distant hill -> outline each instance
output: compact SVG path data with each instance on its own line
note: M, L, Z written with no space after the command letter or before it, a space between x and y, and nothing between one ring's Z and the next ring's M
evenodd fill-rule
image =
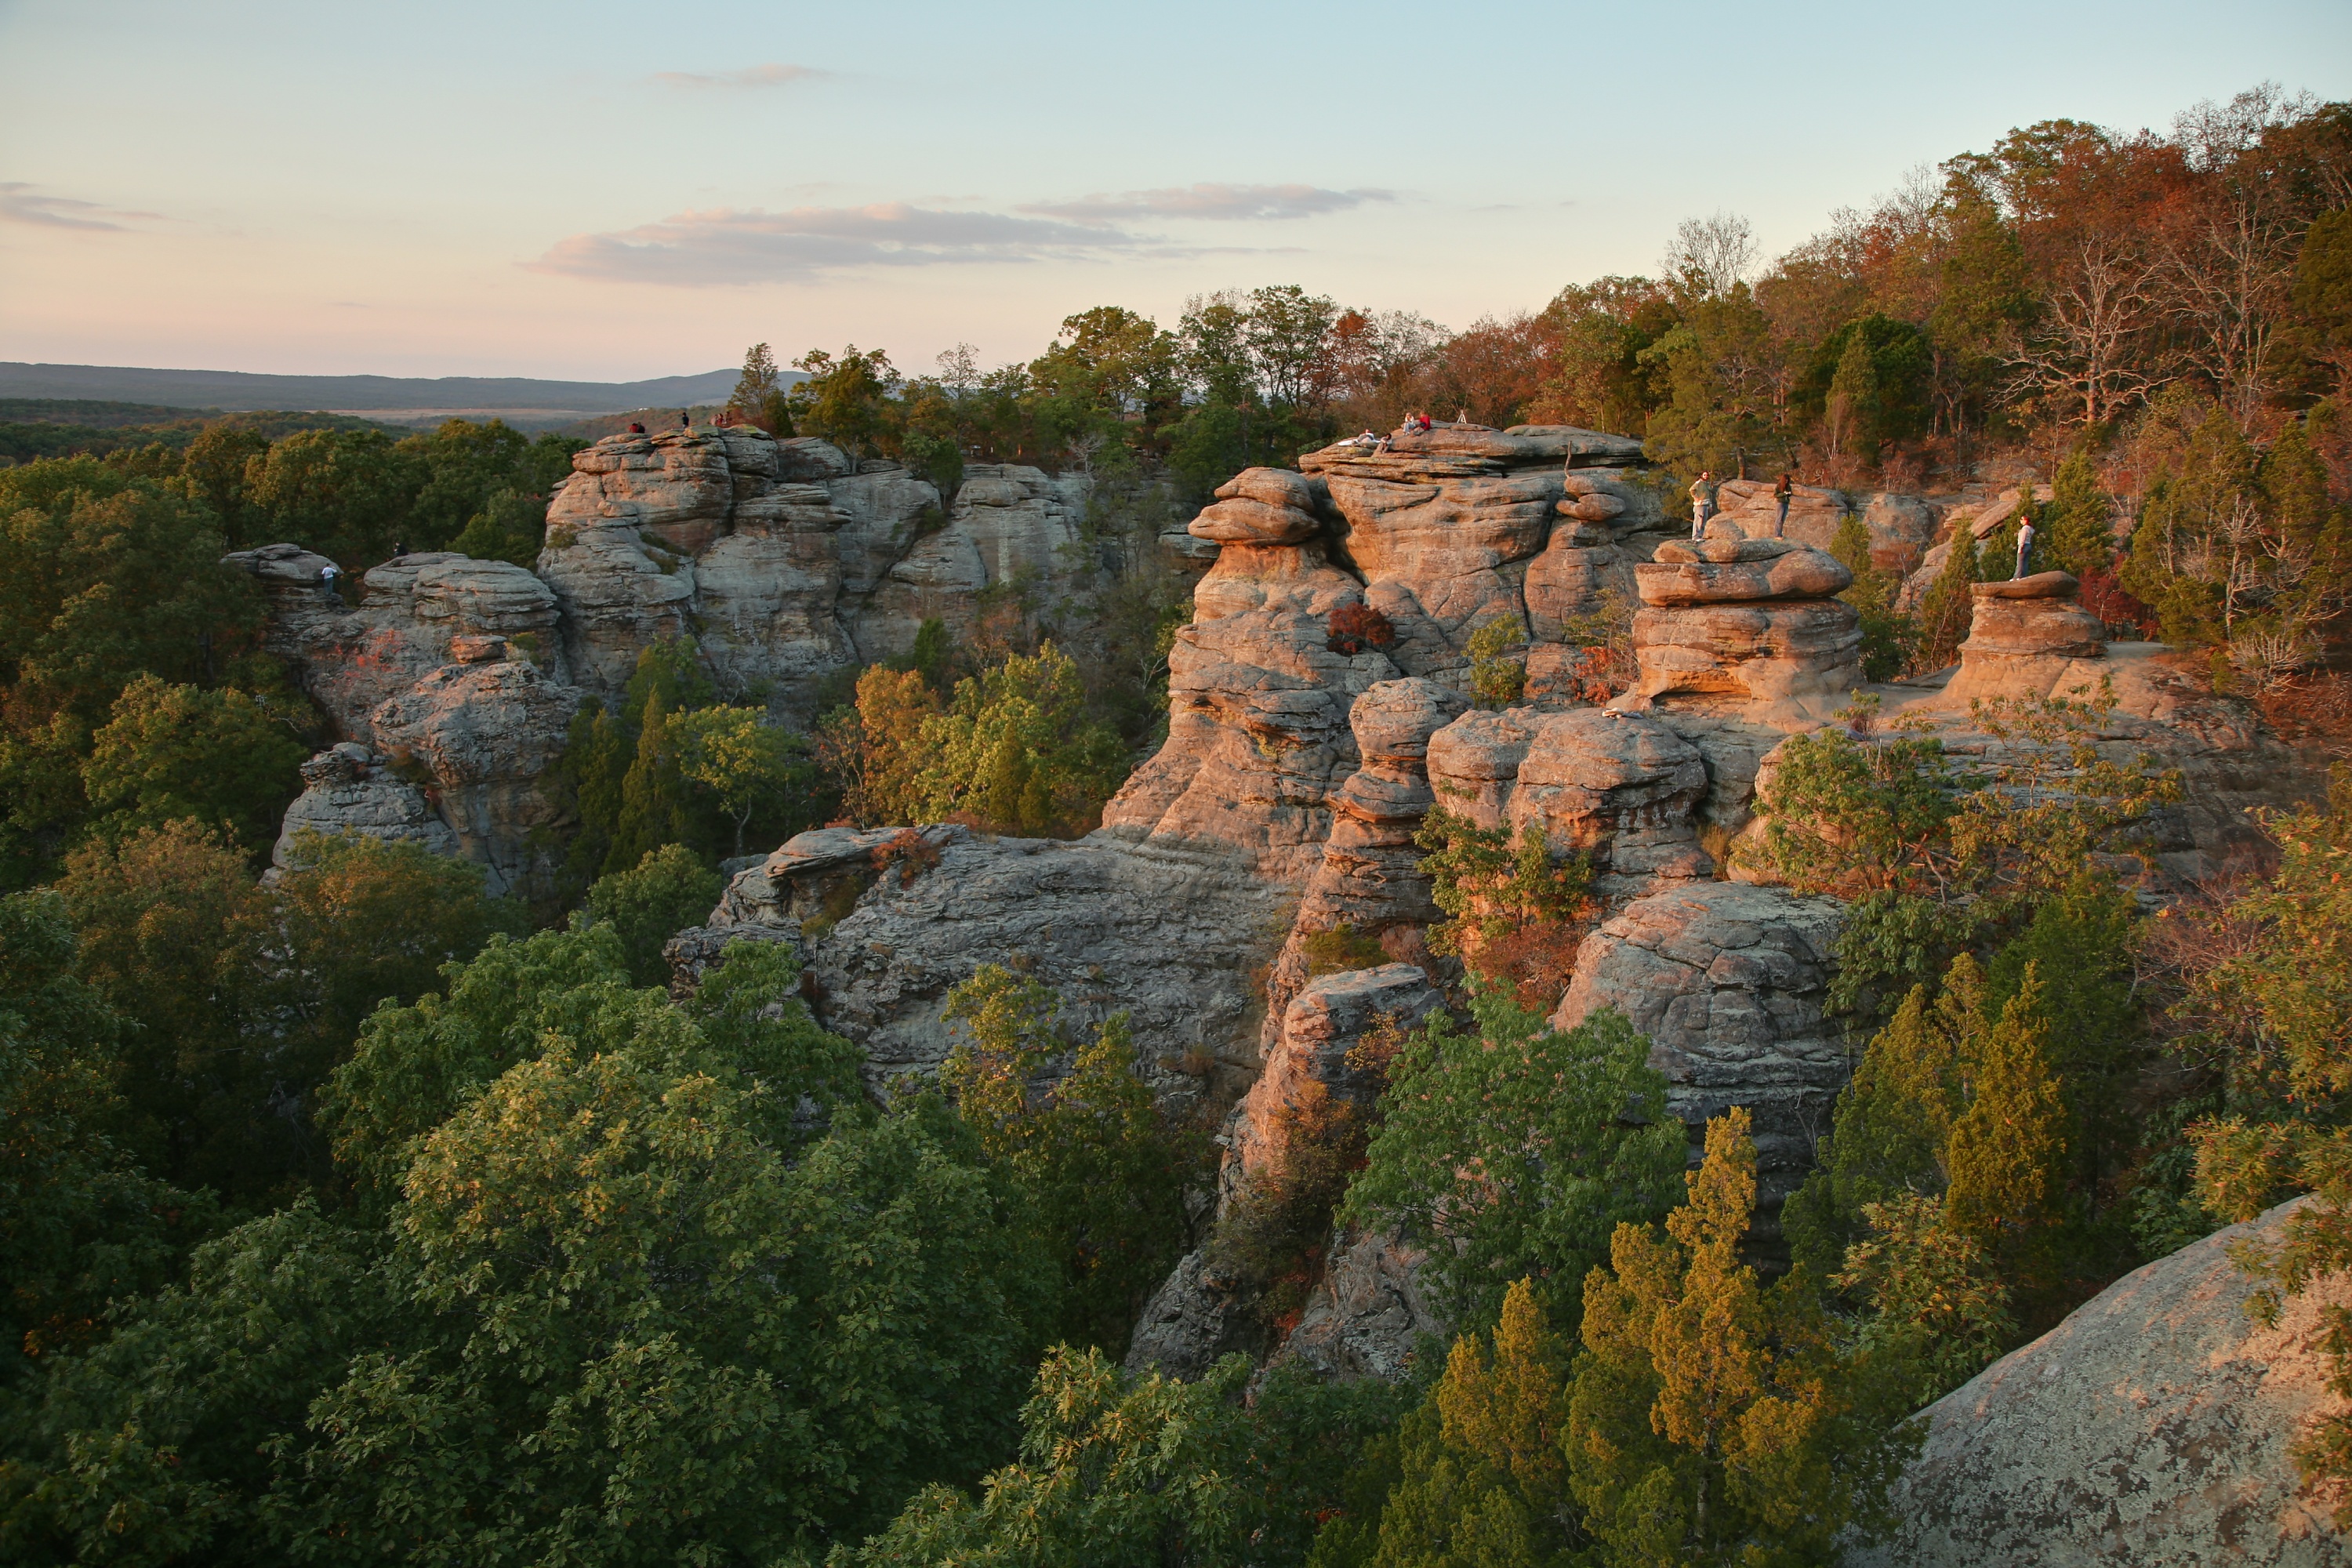
M118 451L157 445L173 452L185 449L205 428L225 424L272 438L308 429L388 429L398 435L401 427L362 416L321 412L228 412L102 401L0 398L0 468L44 458L76 456L103 457Z
M586 415L721 403L734 389L737 369L619 384L529 378L342 376L314 376L190 370L0 362L0 398L121 401L188 410L247 411L303 409L380 413L404 424L462 412L524 416L532 424L552 423Z

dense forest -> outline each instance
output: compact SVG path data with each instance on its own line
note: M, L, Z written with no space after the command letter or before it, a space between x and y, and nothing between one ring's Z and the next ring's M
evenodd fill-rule
M2352 787L2263 824L2268 851L2171 902L2137 896L2142 822L2179 780L2091 748L2079 703L2015 713L2020 763L1989 765L1852 715L1790 745L1767 801L1755 871L1851 903L1835 997L1857 1067L1786 1219L1790 1268L1743 1254L1759 1186L1746 1112L1717 1118L1694 1170L1643 1039L1613 1014L1558 1032L1529 974L1555 975L1587 908L1589 870L1435 810L1423 834L1461 1008L1380 1041L1378 1110L1299 1128L1283 1165L1212 1225L1215 1131L1154 1100L1120 1020L1076 1030L1053 988L992 963L952 994L953 1048L937 1079L877 1100L808 1005L788 948L746 943L677 996L660 947L718 900L722 861L815 824L927 821L1075 837L1164 732L1168 640L1188 606L1161 582L1108 589L1083 625L1017 602L969 639L930 623L910 657L847 672L806 731L716 695L689 639L647 647L624 695L579 717L560 773L576 826L557 906L488 898L475 866L369 837L316 838L263 879L302 760L335 737L264 644L262 591L222 555L286 540L362 572L402 549L531 563L578 439L458 421L414 437L326 417L43 409L0 489L0 1510L9 1562L1500 1564L1813 1563L1876 1527L1923 1407L2133 1268L2302 1190L2324 1195L2270 1271L2284 1291L2350 1260ZM1933 494L2009 486L2107 619L2199 654L2212 688L2352 756L2340 653L2352 548L2352 109L2259 90L2143 134L2052 120L1951 161L1767 266L1738 216L1685 223L1654 277L1605 277L1462 331L1279 285L1197 298L1171 329L1115 305L1076 313L1034 361L984 371L965 349L911 376L874 351L751 353L729 416L906 465L950 494L967 462L1024 462L1096 477L1094 528L1146 536L1235 473L1423 410L1491 426L1569 423L1638 436L1678 491L1703 470ZM1424 1244L1454 1332L1396 1386L1227 1363L1191 1384L1118 1370L1138 1309L1181 1255L1208 1247L1282 1319L1336 1229L1390 1226ZM1968 584L2007 565L1958 547L1923 595L1842 539L1879 676L1948 664ZM2352 1476L2352 1421L2317 1426L2300 1457L2314 1478ZM1358 967L1343 929L1318 963Z

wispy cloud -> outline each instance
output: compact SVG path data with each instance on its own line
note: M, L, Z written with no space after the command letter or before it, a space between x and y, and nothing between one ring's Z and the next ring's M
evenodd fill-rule
M63 196L38 194L37 186L25 182L0 182L0 221L91 231L123 231L137 223L161 221L161 215L148 212L113 208L97 203Z
M527 267L532 270L594 279L696 287L808 278L824 273L870 268L1093 258L1161 249L1150 240L1112 227L984 212L956 212L888 203L856 207L801 207L782 212L725 208L680 214L635 229L567 237Z
M1392 192L1375 188L1332 190L1301 184L1263 184L1201 183L1189 186L1088 195L1072 202L1024 205L1020 211L1092 223L1146 217L1221 220L1293 219L1348 209L1370 202L1387 202L1395 199Z
M832 72L795 64L772 62L730 71L712 73L667 71L655 73L650 79L667 87L688 89L732 89L776 88L804 80L831 77Z

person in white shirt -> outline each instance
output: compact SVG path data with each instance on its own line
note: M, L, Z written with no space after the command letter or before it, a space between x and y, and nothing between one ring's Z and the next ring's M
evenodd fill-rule
M1703 471L1689 491L1693 502L1694 524L1691 537L1694 542L1704 540L1707 522L1714 513L1717 490L1711 471Z
M2021 521L2017 539L2016 559L2013 578L2021 578L2027 574L2027 566L2037 532L2029 520Z

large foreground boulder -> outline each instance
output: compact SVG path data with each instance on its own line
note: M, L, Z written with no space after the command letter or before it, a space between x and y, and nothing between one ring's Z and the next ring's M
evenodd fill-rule
M2274 1328L2260 1327L2244 1310L2252 1284L2229 1256L2231 1245L2248 1238L2274 1245L2296 1201L2213 1236L2126 1277L2033 1343L2016 1351L1928 1409L1926 1447L1900 1480L1894 1500L1897 1531L1885 1543L1847 1552L1845 1568L2059 1568L2158 1563L2177 1568L2311 1568L2352 1561L2352 1543L2329 1522L2330 1499L2304 1496L2289 1447L2313 1417L2345 1407L2325 1386L2323 1307L2352 1304L2352 1282L2338 1275L2286 1301Z

